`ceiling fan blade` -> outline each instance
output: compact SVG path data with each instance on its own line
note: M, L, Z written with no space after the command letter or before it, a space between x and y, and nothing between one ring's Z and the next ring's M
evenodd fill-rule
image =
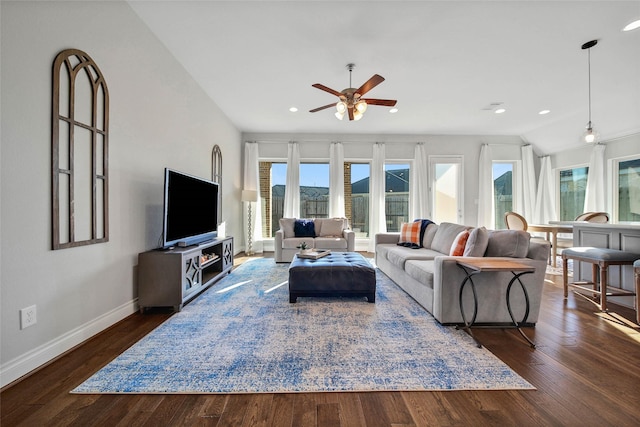
M392 107L396 105L397 101L398 100L377 99L361 99L363 100L369 105L376 105L387 106Z
M343 94L335 90L318 83L314 84L311 86L314 87L332 94L339 97L343 96Z
M362 96L366 93L385 80L381 75L375 74L356 91L356 93L360 94L360 96Z
M354 120L354 115L353 106L349 106L351 107L348 107L348 113L349 119L350 121Z
M336 103L336 102L329 104L328 104L321 107L316 108L309 111L309 112L313 113L319 111L332 107L333 107L337 104Z

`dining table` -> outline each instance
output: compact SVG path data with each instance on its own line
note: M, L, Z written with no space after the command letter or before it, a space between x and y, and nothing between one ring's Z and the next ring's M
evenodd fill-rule
M545 239L551 243L551 263L554 268L556 268L557 247L558 249L557 240L557 234L562 233L573 234L573 226L572 224L557 222L558 223L538 224L529 224L526 231L535 232L544 232L546 235Z

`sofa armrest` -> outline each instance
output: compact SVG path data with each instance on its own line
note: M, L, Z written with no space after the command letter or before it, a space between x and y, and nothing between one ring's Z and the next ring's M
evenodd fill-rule
M347 243L347 251L350 252L354 252L355 250L355 232L351 230L346 229L344 230L343 231L343 237L346 239Z
M274 255L276 262L278 262L282 260L282 254L283 244L284 234L283 230L280 229L275 232L274 249L275 253Z
M550 255L550 243L547 241L531 240L529 246L529 250L527 256L527 258L535 260L548 260Z
M436 319L445 324L462 323L462 318L460 313L459 296L460 285L466 276L456 262L459 257L449 256L439 256L434 259L433 304L433 314ZM496 315L492 312L503 312L499 317L509 319L505 301L505 290L510 280L514 276L509 272L483 272L473 277L476 289L479 307L479 315L478 322L484 322L483 317L492 317ZM537 323L540 307L546 267L546 260L536 260L525 258L491 257L497 259L514 260L536 268L535 273L521 276L522 282L527 289L530 305L529 317L525 320L530 323ZM521 320L524 304L520 286L516 286L512 293L511 302L514 315ZM471 290L466 288L464 305L470 311L473 303Z
M399 241L400 237L400 233L398 232L388 232L386 233L377 233L375 236L375 243L376 245L381 244L397 244Z

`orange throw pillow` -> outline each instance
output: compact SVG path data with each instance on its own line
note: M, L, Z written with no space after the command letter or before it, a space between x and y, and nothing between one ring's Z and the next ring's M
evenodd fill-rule
M464 230L457 235L452 244L451 250L449 255L454 256L463 256L466 244L470 234L468 230Z
M411 223L402 223L400 237L399 242L400 244L407 243L420 244L420 236L421 222L413 222Z

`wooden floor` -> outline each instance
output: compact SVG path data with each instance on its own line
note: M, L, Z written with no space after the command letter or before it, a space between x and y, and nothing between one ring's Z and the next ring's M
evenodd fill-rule
M631 320L635 318L635 311L613 305L608 315L597 313L593 304L571 295L567 301L562 298L561 276L547 276L539 322L535 328L526 328L526 332L537 342L537 350L530 349L514 329L478 329L476 335L486 347L537 388L533 391L389 392L220 395L72 395L68 392L169 317L169 313L134 314L36 373L3 390L0 396L2 426L162 426L185 425L238 426L507 426L640 426L640 335L638 327Z

